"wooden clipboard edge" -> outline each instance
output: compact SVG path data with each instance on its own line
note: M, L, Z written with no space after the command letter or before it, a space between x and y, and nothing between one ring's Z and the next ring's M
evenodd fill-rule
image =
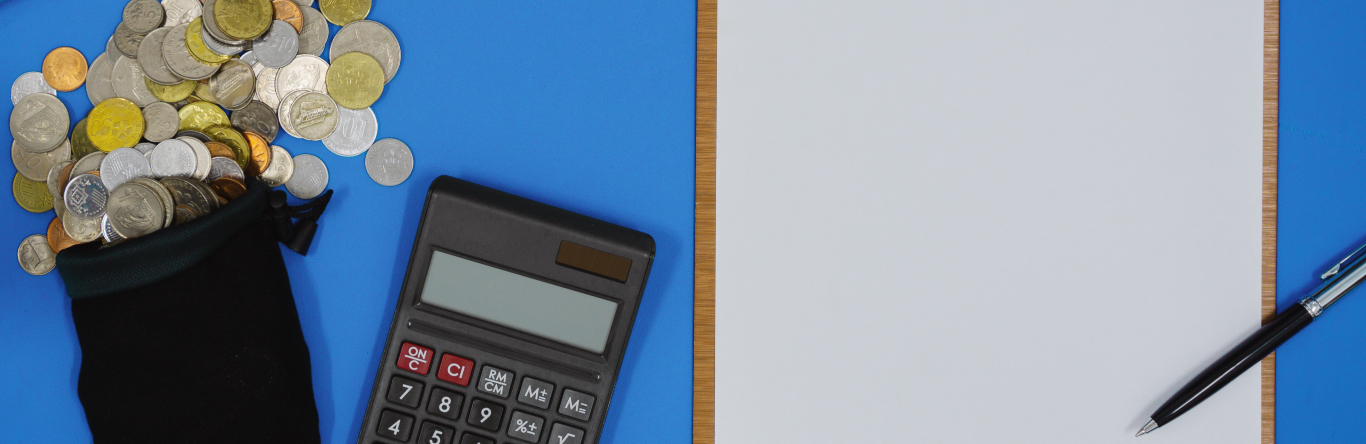
M713 444L715 440L715 267L716 171L717 47L717 0L697 0L696 89L695 220L694 297L693 432L693 444Z
M1263 160L1262 240L1261 297L1263 322L1268 322L1274 317L1276 310L1277 199L1278 191L1278 105L1279 65L1279 0L1265 0L1264 9ZM1261 443L1266 444L1275 444L1275 352L1262 361L1261 374Z

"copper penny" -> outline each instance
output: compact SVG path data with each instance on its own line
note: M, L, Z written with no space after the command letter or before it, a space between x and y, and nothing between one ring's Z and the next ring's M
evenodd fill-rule
M225 202L234 200L246 192L246 186L240 181L232 177L222 177L215 180L210 184L210 188Z
M62 250L79 244L76 240L72 239L66 231L60 218L54 218L50 223L47 232L47 237L49 245L54 252L60 253Z
M296 33L302 33L303 21L303 16L301 10L294 0L273 0L275 14L273 19L284 21L292 26L296 31Z
M69 182L72 170L75 165L75 161L63 167L59 173L57 186L58 190L57 196L64 196L66 187Z
M261 175L269 165L271 158L271 149L269 145L262 136L251 132L242 132L248 140L250 148L250 154L248 164L244 172L247 177L253 177Z
M88 72L89 66L85 57L76 49L69 47L60 47L50 52L43 61L42 70L45 81L57 91L68 92L75 90L85 83Z
M224 144L219 142L205 142L206 147L208 148L212 157L222 157L235 160L236 158L236 154L231 148Z

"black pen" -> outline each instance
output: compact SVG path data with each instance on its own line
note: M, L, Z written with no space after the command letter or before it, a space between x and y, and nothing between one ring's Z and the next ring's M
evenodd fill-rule
M1325 281L1293 306L1278 314L1274 320L1262 327L1189 382L1151 415L1149 420L1135 436L1142 436L1166 424L1194 407L1271 353L1279 346L1310 323L1340 297L1350 291L1366 277L1366 255L1361 254L1366 245L1362 245L1319 277Z

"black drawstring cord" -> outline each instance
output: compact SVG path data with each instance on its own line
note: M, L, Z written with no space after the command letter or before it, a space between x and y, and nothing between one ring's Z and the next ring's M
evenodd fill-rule
M317 223L330 201L334 191L329 189L323 194L309 202L296 206L288 206L286 192L279 190L274 190L269 193L270 217L275 238L292 250L302 255L306 255L318 227ZM300 219L296 225L291 222L293 218Z

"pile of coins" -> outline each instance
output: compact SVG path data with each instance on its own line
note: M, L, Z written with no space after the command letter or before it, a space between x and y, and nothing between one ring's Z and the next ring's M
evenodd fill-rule
M283 186L295 197L312 200L328 187L328 169L321 159L308 153L293 157L283 148L272 144L282 130L295 138L322 142L331 152L347 158L366 154L365 169L375 182L390 187L404 182L413 170L412 152L397 139L376 140L379 124L371 108L400 68L401 50L396 36L384 25L367 19L371 0L320 0L318 10L307 0L132 0L124 7L121 20L101 55L88 65L80 51L65 47L50 51L39 71L20 75L11 89L12 158L17 171L12 187L16 201L29 212L56 212L46 234L31 235L19 245L19 263L25 271L39 276L53 270L56 252L79 244L100 241L107 247L203 216L245 193L248 178L256 177L270 187ZM94 110L73 125L67 109L55 94L78 89L83 83ZM331 42L329 60L320 57L329 37L328 21L341 27Z

